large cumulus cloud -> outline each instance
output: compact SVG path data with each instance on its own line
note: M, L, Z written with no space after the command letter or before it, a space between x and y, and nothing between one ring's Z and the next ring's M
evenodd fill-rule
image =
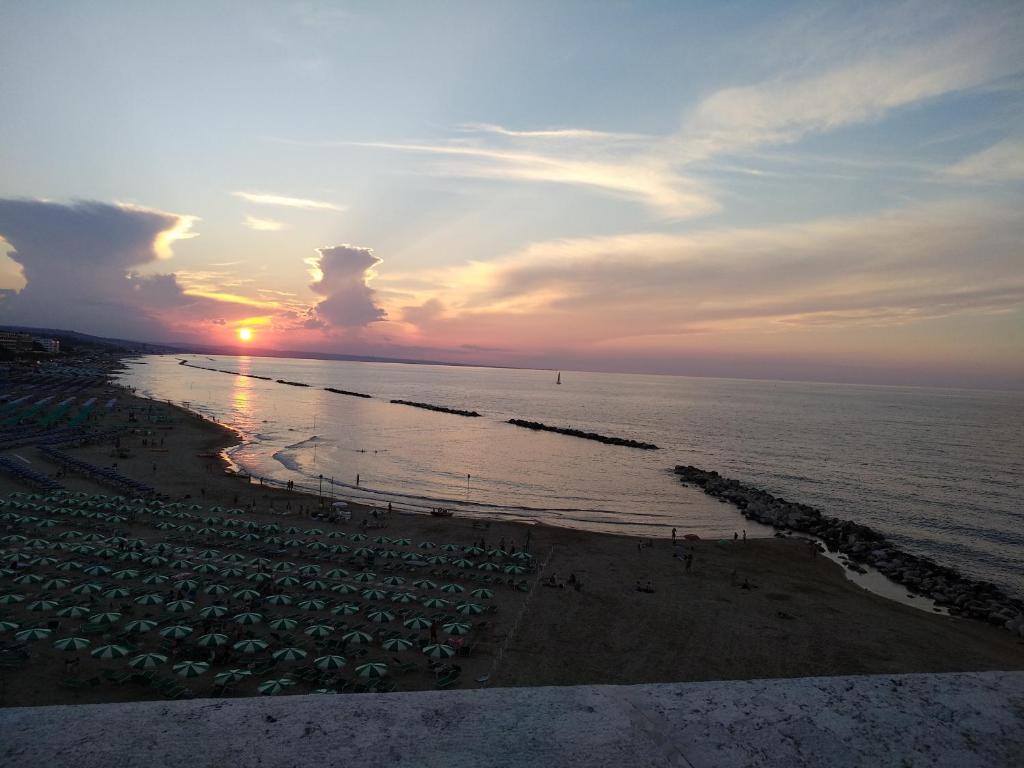
M317 249L319 257L309 260L316 278L309 288L324 298L313 308L306 327L323 327L328 326L346 329L360 328L385 318L386 314L376 302L375 293L367 283L373 277L372 269L382 261L368 248L349 245L340 245Z
M92 202L61 203L26 199L0 199L0 236L9 244L9 257L21 267L26 283L20 292L8 292L0 304L0 317L4 322L38 326L70 328L107 335L157 338L166 335L157 317L163 311L195 302L194 298L185 295L174 274L140 275L136 269L167 255L170 241L187 233L190 218L132 206Z

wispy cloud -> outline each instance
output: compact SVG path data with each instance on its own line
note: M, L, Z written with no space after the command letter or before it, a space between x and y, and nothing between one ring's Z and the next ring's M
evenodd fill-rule
M260 192L235 191L233 195L254 204L310 210L327 210L340 212L345 210L344 206L329 202L311 199L286 196Z
M420 304L407 307L403 318L433 331L472 341L482 337L475 329L505 328L503 338L526 345L607 344L639 335L649 338L716 332L772 333L796 326L841 328L901 324L956 315L1001 313L1024 307L1024 276L1018 244L1024 234L1024 224L1014 209L967 203L915 207L855 218L837 218L792 225L751 229L710 230L683 235L640 233L620 236L542 242L504 258L446 271L435 276L447 289L419 294Z
M654 155L617 158L607 154L591 157L573 156L566 152L525 151L513 148L476 147L454 144L394 143L372 142L357 145L370 147L451 158L455 163L434 168L435 172L445 175L554 183L594 188L642 202L665 216L684 218L705 215L718 210L718 204L701 184L672 170L663 159Z
M995 183L1024 180L1024 139L1007 139L979 152L969 156L943 170L945 178L980 183Z
M284 223L274 220L255 217L256 216L246 215L245 224L248 228L258 231L279 231L285 227Z
M707 179L727 166L729 173L763 174L758 168L722 164L721 159L793 144L806 137L883 119L891 112L972 89L986 88L1023 68L1019 54L1019 20L1012 14L991 13L968 19L955 19L956 13L942 12L932 31L907 40L884 29L886 21L905 20L913 9L901 8L891 13L878 11L857 35L808 27L803 32L817 42L805 61L759 82L722 88L707 95L685 113L680 130L662 135L610 132L575 126L523 129L488 123L468 123L456 127L457 134L445 140L363 143L354 145L421 155L435 160L421 169L430 174L560 184L597 190L637 202L663 218L687 219L720 211L719 191ZM324 142L329 146L354 146L349 142Z

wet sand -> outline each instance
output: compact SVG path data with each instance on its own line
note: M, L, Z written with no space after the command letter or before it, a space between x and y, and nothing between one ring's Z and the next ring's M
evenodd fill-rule
M790 539L685 542L674 546L669 533L639 550L635 538L495 521L485 529L472 520L394 513L385 535L444 541L524 544L527 539L540 567L538 583L554 578L565 587L536 585L528 595L511 594L460 687L664 682L879 673L1024 669L1024 644L1006 631L972 620L936 616L877 596L847 581L840 566L814 554L806 543ZM107 467L115 461L121 474L152 484L175 501L186 498L203 505L256 506L241 519L312 524L300 511L320 507L318 497L263 487L227 472L218 452L238 441L233 431L172 406L121 393L119 410L97 418L100 427L127 423L129 408L144 420L132 426L149 433L123 436L120 445L131 455L117 458L111 442L67 450L74 455ZM51 684L60 671L40 669L8 678L4 704L45 704L159 696L125 686L74 695ZM70 473L61 481L72 490L110 492ZM355 532L370 510L353 506L352 521L338 524L340 531ZM56 467L30 449L21 450L37 469L55 471ZM2 476L0 493L28 490ZM163 427L147 422L155 415L170 420ZM693 553L692 568L674 554ZM637 582L652 585L653 593L636 591ZM570 574L583 584L579 591L568 584Z

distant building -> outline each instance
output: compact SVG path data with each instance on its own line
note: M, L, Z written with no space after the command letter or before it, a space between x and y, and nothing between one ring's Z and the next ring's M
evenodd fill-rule
M51 353L60 353L60 343L58 339L44 338L37 338L32 339L42 347L44 352Z
M8 350L12 352L31 352L32 348L33 338L30 334L8 331L0 331L0 348Z

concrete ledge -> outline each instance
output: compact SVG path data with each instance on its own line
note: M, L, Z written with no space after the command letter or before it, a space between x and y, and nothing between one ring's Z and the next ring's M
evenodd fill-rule
M74 766L80 768L179 766L412 766L687 766L693 768L728 768L732 766L923 766L1018 767L1024 765L1024 672L893 675L623 686L552 687L365 695L333 695L0 709L0 764L6 768Z

